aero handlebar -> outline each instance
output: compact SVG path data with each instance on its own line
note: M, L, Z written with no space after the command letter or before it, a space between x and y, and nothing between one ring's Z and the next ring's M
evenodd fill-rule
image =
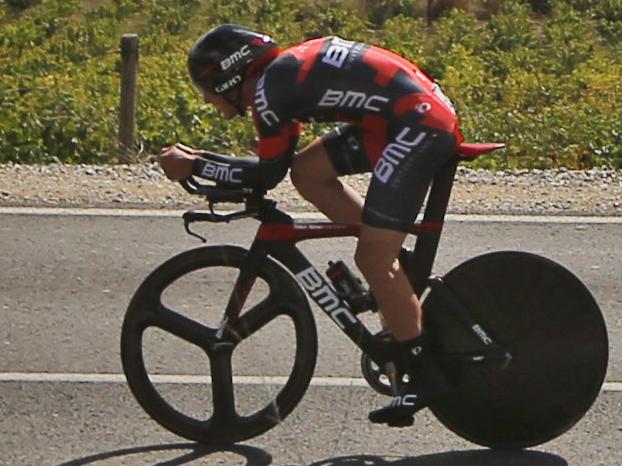
M205 196L209 202L214 203L224 202L241 203L245 202L250 197L259 194L250 188L236 187L224 187L216 185L211 185L200 183L194 177L189 177L188 179L180 181L181 185L189 194Z

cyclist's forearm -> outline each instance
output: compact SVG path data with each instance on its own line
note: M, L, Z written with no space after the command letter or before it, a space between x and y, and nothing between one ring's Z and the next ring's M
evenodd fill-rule
M256 157L249 157L239 158L205 151L195 158L193 165L193 174L202 178L228 185L264 189L272 189L285 177L289 164L286 158L272 161L262 160Z

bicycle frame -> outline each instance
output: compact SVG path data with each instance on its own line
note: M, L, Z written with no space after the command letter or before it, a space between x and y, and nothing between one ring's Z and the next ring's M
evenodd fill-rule
M395 395L411 374L396 357L398 348L388 332L371 333L357 315L378 309L372 295L338 263L332 264L324 277L298 248L298 241L359 235L360 225L297 221L276 208L276 203L264 197L266 193L252 188L200 184L192 178L181 183L192 194L207 196L211 211L184 213L185 229L194 221L222 222L251 217L261 221L250 249L221 244L185 251L167 260L146 277L132 297L124 319L121 337L121 359L130 390L151 418L170 431L191 440L216 445L247 440L268 431L288 416L302 399L312 379L318 353L317 329L309 304L310 297L362 351L361 371L369 386L383 395ZM401 251L399 259L424 307L424 321L432 356L445 373L451 393L429 407L440 422L462 438L492 448L527 448L550 440L571 428L587 411L596 398L605 379L608 356L607 330L597 302L579 279L562 265L541 256L521 251L499 251L480 255L461 263L441 277L431 276L458 161L502 147L498 144L460 144L457 156L432 179L422 221L411 227L416 239L414 252ZM201 349L209 363L212 396L195 400L211 406L211 410L185 413L161 395L145 363L145 332L152 328L167 332ZM247 366L234 364L234 352L252 360L254 339L250 337L286 314L289 334L281 334L282 326L272 327L288 346L294 336L294 352L288 352L280 342L273 348L269 330L257 356L285 373L270 391L267 405L262 397L246 399L244 405L259 405L250 412L236 401L236 391L242 382L233 373L247 374ZM210 323L199 322L184 312L186 306L170 308L162 299L171 285L194 272L190 284L211 280L224 268L238 273L223 314L220 302L206 303ZM222 202L244 203L245 210L224 214L213 212L213 204ZM247 300L258 276L262 286ZM213 324L214 310L222 320L218 326ZM292 364L279 364L282 352ZM186 299L185 293L172 292L174 296ZM272 349L278 353L268 356L265 349Z
M224 332L226 323L237 318L252 287L261 263L268 255L279 261L295 276L297 281L319 307L339 326L342 331L376 363L381 364L389 361L393 352L386 340L375 337L357 317L346 302L338 296L333 287L296 246L298 242L313 239L353 236L358 236L360 225L325 222L309 222L297 221L278 209L271 202L258 209L255 216L261 223L251 246L247 262L241 271L227 306L220 332ZM408 276L415 293L420 297L428 285L441 289L460 319L482 343L485 351L461 356L472 362L508 361L510 355L495 342L493 337L474 319L466 308L443 285L442 279L431 275L443 227L457 165L460 158L449 161L437 174L430 187L422 222L413 225L410 232L417 237Z

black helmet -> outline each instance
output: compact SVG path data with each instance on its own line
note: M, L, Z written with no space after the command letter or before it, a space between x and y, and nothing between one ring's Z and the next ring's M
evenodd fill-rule
M200 88L208 90L217 94L222 94L241 85L246 76L274 58L278 53L278 45L268 36L254 32L242 26L231 24L225 24L209 31L199 38L190 50L188 58L189 73L193 83Z

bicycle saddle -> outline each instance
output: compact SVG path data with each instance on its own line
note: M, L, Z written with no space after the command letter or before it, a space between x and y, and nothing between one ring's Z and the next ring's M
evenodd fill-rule
M457 149L457 153L462 157L470 159L474 159L486 153L492 152L492 151L506 147L506 143L461 143Z

